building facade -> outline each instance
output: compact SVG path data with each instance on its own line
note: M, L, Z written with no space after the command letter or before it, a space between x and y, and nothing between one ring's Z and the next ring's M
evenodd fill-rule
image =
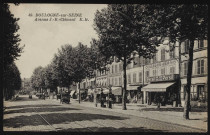
M189 56L187 56L189 41L182 42L180 46L179 43L171 44L167 38L166 38L164 42L157 47L157 52L153 58L151 59L140 57L136 55L133 61L128 65L126 69L127 79L127 98L129 102L133 102L133 101L145 104L151 104L156 101L157 95L162 97L161 104L171 104L175 101L183 106L184 106L185 95L185 91L187 82L186 75L187 77L187 65ZM192 78L191 95L191 100L195 101L199 101L206 102L208 98L207 96L208 90L207 78L208 74L208 65L207 40L195 40L194 51ZM123 63L114 56L114 61L110 64L106 65L108 70L104 71L97 71L96 78L96 82L97 86L104 89L106 91L111 88L113 93L117 96L119 102L121 102L123 85ZM90 81L86 79L87 87L95 88L95 84ZM180 92L178 87L182 87ZM95 80L93 77L91 81ZM179 84L181 81L181 86Z
M208 46L207 40L196 40L194 41L193 64L192 70L191 89L191 96L190 94L191 101L207 102L208 98L208 82L207 84L208 78L208 54L207 50ZM181 47L181 102L183 107L186 94L187 75L188 63L188 59L189 57L187 53L190 42L187 40L184 42L182 42Z

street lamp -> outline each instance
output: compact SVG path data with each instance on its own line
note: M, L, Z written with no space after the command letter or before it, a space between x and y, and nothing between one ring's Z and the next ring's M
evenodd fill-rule
M96 71L97 67L97 60L95 63L95 93L94 91L95 95L94 97L95 99L95 105L97 108L97 90L96 92L97 86L96 82L97 76L97 69Z

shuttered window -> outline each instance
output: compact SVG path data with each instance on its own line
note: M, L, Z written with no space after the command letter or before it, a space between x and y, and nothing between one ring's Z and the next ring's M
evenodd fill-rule
M164 61L165 59L165 49L162 49L161 52L161 61Z
M183 68L184 74L182 75L186 76L187 75L188 63L186 61L184 64L184 70Z
M202 40L198 40L198 48L203 48L204 46L204 41Z
M197 74L204 74L204 60L198 60L197 63Z
M142 72L139 72L139 82L142 83Z
M133 83L136 83L136 73L134 73L133 76Z

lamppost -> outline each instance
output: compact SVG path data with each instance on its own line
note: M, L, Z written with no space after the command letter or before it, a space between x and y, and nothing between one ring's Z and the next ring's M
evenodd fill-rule
M97 78L97 69L96 71L97 67L97 60L95 63L95 88L94 95L95 93L94 97L95 101L95 105L97 108L97 90L96 92L97 88L96 80Z

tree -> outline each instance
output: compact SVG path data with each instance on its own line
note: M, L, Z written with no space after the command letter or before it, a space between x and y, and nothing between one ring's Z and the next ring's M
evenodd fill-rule
M126 92L127 88L126 75L126 67L134 58L137 52L141 56L147 58L151 58L156 51L156 47L158 42L153 41L158 41L154 34L154 29L151 29L151 26L147 22L150 18L147 16L143 16L144 8L145 10L145 5L138 5L132 4L130 5L110 5L106 8L96 12L94 22L95 29L99 36L100 43L99 48L102 54L109 58L115 56L121 61L123 62L123 76L124 80L123 99L123 110L126 110Z
M45 73L44 77L45 83L46 88L48 88L52 90L56 90L57 86L57 80L53 78L53 71L52 67L53 69L52 64L50 64L46 66L45 69Z
M17 34L19 27L17 23L19 19L14 17L13 13L12 15L9 9L9 5L6 3L1 3L0 6L0 13L1 17L0 18L1 22L0 33L0 43L1 47L0 52L0 60L3 73L3 91L7 91L10 84L13 85L10 83L8 83L6 79L7 79L9 73L7 72L11 71L11 75L13 71L7 68L11 68L11 64L14 65L14 60L16 60L20 55L21 52L22 54L23 47L20 47L19 41L20 42L19 34ZM7 83L7 87L6 85ZM13 87L12 85L11 87Z
M3 92L5 99L6 100L11 99L14 95L15 90L20 90L21 86L21 82L20 73L17 67L14 62L12 64L8 65L4 75L5 81L4 87L5 86L3 90L4 90Z
M159 16L159 22L157 32L160 36L169 37L171 42L175 42L177 41L181 43L182 41L189 40L190 42L189 49L187 53L188 55L188 60L187 81L186 94L185 103L183 116L185 119L189 119L190 99L191 78L192 76L193 55L194 41L197 40L202 40L207 39L208 29L208 5L193 4L187 5L182 5L184 4L180 5L165 5L153 6L153 9L157 10L156 11L156 15Z
M1 29L0 32L1 32L0 34L1 38L0 42L1 48L1 54L0 61L4 63L1 64L6 65L10 64L19 57L22 52L23 47L20 47L20 46L19 42L21 41L19 37L19 34L15 33L19 30L19 26L17 22L18 22L19 18L15 18L13 14L12 15L9 9L9 5L5 3L1 3L0 6L1 20L2 24L0 28Z
M74 48L75 52L74 54L75 54L73 59L71 60L71 64L70 64L72 68L73 73L72 78L73 76L73 81L79 83L79 104L80 102L80 83L86 76L87 78L88 72L89 62L91 61L90 58L90 56L88 52L90 50L86 47L88 46L83 45L82 43L78 43L78 46Z
M39 89L41 94L42 93L44 88L45 88L44 73L44 68L40 66L36 68L35 68L33 72L33 76L32 74L31 79L32 88L33 88L38 91Z

